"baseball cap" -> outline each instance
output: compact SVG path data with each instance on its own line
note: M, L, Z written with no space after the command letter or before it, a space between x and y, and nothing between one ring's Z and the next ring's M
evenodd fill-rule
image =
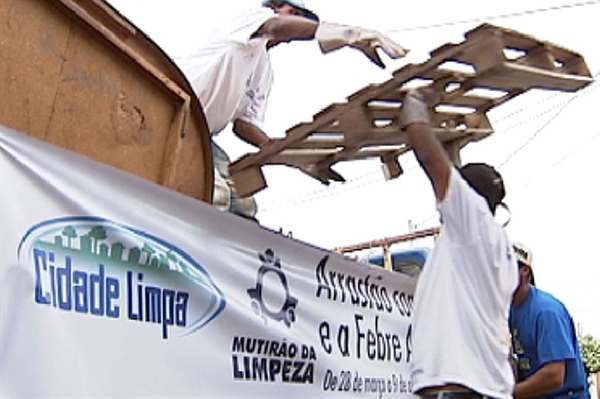
M485 198L492 213L494 213L497 205L501 203L506 194L502 177L496 169L489 165L482 163L470 163L460 168L459 171L468 184L481 196Z
M305 18L318 22L319 22L319 17L314 13L306 7L303 0L280 0L279 3L286 3L302 11ZM265 6L270 3L277 4L277 1L271 0L262 0L262 5Z
M529 247L524 244L520 242L513 242L512 245L517 258L517 261L525 265L529 266L530 270L530 277L531 275L530 283L535 286L535 283L532 266L532 252Z

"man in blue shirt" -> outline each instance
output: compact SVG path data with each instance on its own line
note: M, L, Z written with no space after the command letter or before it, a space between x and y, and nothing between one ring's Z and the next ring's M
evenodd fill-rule
M512 243L517 256L520 281L514 295L509 320L513 341L514 350L518 358L520 378L515 387L514 398L555 398L590 399L588 383L579 350L577 337L572 319L564 304L550 294L535 287L531 265L532 255L531 250L521 243Z

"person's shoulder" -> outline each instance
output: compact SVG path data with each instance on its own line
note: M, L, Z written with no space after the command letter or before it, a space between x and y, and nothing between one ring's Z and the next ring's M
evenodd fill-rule
M454 165L451 165L451 170L449 178L449 182L446 195L442 201L438 202L437 208L441 215L442 222L442 226L450 228L454 231L453 237L457 240L462 241L463 245L476 245L477 241L482 240L487 244L493 243L494 247L503 233L501 227L494 221L493 216L488 207L486 201L473 190Z
M540 312L559 313L568 313L564 304L557 298L552 294L546 291L537 288L532 285L531 289L534 290L535 296L536 309Z
M531 288L530 289L534 291L538 300L547 303L551 303L553 304L558 303L562 303L554 295L547 291L540 289L535 286L531 286Z
M475 212L480 213L487 216L489 214L490 217L483 217L487 221L492 221L493 219L485 201L469 184L463 177L457 167L451 164L448 189L445 199L445 201L452 199L450 198L461 199L459 200ZM457 195L452 195L454 193Z

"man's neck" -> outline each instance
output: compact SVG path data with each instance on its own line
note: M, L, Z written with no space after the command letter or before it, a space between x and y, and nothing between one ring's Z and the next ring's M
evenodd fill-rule
M517 291L514 296L513 305L515 307L519 307L525 300L530 290L530 285L527 283L519 287Z

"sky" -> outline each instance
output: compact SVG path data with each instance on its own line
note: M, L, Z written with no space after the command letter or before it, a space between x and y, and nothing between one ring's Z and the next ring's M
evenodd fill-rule
M552 293L567 306L580 332L600 337L600 142L600 82L596 82L576 93L532 90L487 113L495 132L490 138L467 146L461 153L463 162L486 162L496 167L504 177L511 220L506 229L510 239L525 243L533 251L533 267L538 287ZM592 75L600 74L600 1L550 0L507 1L359 0L306 0L305 4L325 21L357 26L380 31L412 51L404 59L392 60L382 55L386 68L381 70L355 49L343 49L323 55L314 41L283 44L270 51L275 77L265 121L265 131L273 138L284 137L286 130L301 122L310 122L313 115L333 103L343 102L351 94L367 85L384 82L391 77L391 73L407 64L426 62L431 51L447 43L462 42L466 32L485 22L514 30L577 52L583 56ZM399 235L438 225L434 197L428 181L410 153L399 158L406 173L396 180L385 181L378 160L346 162L333 167L348 180L326 186L294 169L283 166L270 166L263 168L268 187L255 195L259 209L257 217L263 226L291 235L296 239L327 249L331 249ZM172 58L183 56L202 45L203 38L234 15L261 4L259 0L107 0L122 14L145 33ZM255 149L240 141L228 130L215 139L235 159ZM405 245L431 246L432 241L427 239Z

